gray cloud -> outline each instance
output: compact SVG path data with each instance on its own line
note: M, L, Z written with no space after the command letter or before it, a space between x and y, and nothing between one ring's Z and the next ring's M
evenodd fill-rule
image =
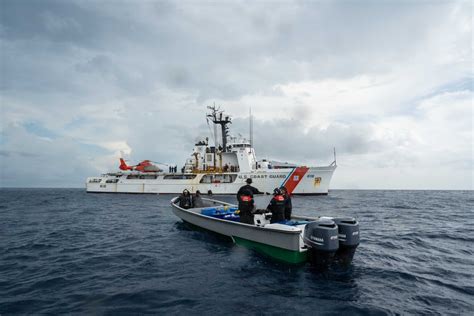
M14 156L18 156L22 157L31 158L39 157L40 156L36 153L24 152L12 151L0 150L0 156L9 157L15 158L14 157Z
M72 2L65 3L60 1L32 2L4 1L3 36L12 52L5 57L23 58L30 69L18 69L23 63L6 60L6 72L11 74L31 71L28 75L37 80L28 80L23 76L6 80L7 90L26 82L46 80L42 75L48 71L48 78L44 85L27 88L42 91L67 84L66 90L80 90L87 87L79 81L93 79L91 66L102 75L101 84L116 94L116 88L143 93L142 85L165 84L171 88L198 89L200 100L211 98L237 98L245 94L261 90L271 84L331 77L350 77L362 71L379 72L387 69L395 58L409 58L410 50L417 49L420 41L428 29L425 25L444 14L447 4L440 3L436 5L380 4L370 3L365 5L328 3L274 4L271 11L263 3L249 8L245 2L231 5L179 5L171 2L143 3L133 10L126 1L118 10L116 3L90 7ZM63 76L70 76L70 82L64 83ZM71 67L71 60L76 62L76 67ZM399 47L411 47L402 51ZM83 73L88 64L90 70ZM52 59L56 59L51 70Z
M275 160L282 159L289 162L303 162L311 164L325 165L331 163L333 158L333 148L336 148L339 154L348 155L352 155L363 154L380 151L383 145L372 139L373 130L363 125L351 124L353 125L333 124L324 129L314 127L305 132L303 122L295 119L279 119L277 120L268 121L254 120L254 127L255 132L254 139L254 143L258 155ZM244 120L234 120L233 129L240 132L248 137L248 121Z

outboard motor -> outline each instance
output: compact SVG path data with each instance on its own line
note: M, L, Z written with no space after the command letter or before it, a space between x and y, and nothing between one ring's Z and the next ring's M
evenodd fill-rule
M309 254L311 263L319 267L327 267L332 261L335 254L339 247L338 236L338 228L335 222L329 219L319 219L318 221L311 222L306 225L303 239L306 246L310 247Z
M359 244L359 225L358 221L351 217L343 217L339 218L333 218L334 222L338 225L338 229L339 248L336 254L336 260L345 265L349 265L353 258L356 249Z

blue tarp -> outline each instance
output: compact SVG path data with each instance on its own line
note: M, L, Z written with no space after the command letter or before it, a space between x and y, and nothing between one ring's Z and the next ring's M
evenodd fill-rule
M235 221L240 221L240 217L234 213L238 209L235 207L229 207L231 208L223 207L210 207L208 208L203 208L201 212L201 214L217 218Z

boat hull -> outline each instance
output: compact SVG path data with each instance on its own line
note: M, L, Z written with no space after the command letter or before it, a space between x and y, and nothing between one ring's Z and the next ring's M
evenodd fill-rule
M308 261L308 252L293 251L269 245L264 244L250 240L238 237L234 237L235 244L237 244L264 254L268 256L287 263L295 264L299 264L304 263Z
M274 169L245 173L222 173L218 176L225 176L234 177L234 181L230 183L222 182L205 183L205 173L191 174L156 174L153 176L144 176L141 180L139 175L134 175L132 180L130 174L125 173L121 174L110 174L97 177L91 177L87 179L86 186L87 192L94 193L126 193L149 194L180 194L185 188L193 193L198 190L205 194L210 190L214 194L236 194L240 187L244 185L247 178L253 179L253 185L263 192L273 192L274 188L284 186L292 186L292 194L297 195L328 195L330 182L336 166L332 165L325 167L318 167L306 168L304 174L298 173L300 168L280 169ZM178 178L182 175L182 179Z
M174 198L171 203L173 207L173 213L185 222L189 223L200 228L232 238L235 243L257 251L274 258L288 263L297 264L302 263L307 261L307 249L301 243L301 230L290 226L287 231L262 227L215 218L200 214L200 209L185 210L174 204Z

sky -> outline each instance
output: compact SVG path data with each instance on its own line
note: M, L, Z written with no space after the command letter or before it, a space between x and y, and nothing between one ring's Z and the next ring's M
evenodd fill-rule
M333 160L333 148L336 148L338 167L331 183L331 189L473 189L473 5L469 1L97 1L1 0L0 5L0 106L0 187L84 187L86 178L118 169L118 159L123 153L133 164L145 159L182 166L191 153L196 139L210 135L205 118L207 106L216 104L232 116L231 134L248 136L249 108L254 116L254 145L258 157L315 166L329 165Z

